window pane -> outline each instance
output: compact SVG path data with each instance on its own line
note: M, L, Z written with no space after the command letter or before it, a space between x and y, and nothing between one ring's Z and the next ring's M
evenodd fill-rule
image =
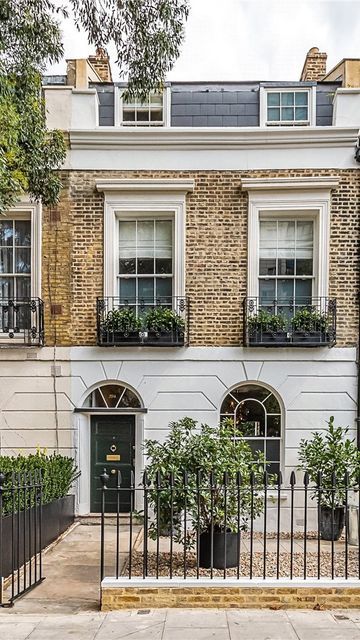
M297 258L296 263L296 274L300 276L307 275L313 275L313 260L311 259L301 259Z
M303 302L304 304L308 301L311 301L312 289L312 280L310 279L308 280L296 280L295 284L296 286L295 290L296 294L296 302Z
M267 95L267 103L269 107L281 106L280 105L280 93L278 92L269 92Z
M137 261L137 272L140 274L153 274L154 272L154 259L152 258L139 258Z
M31 249L24 248L15 249L15 271L18 273L31 273Z
M295 110L295 120L299 121L308 119L308 114L307 107L296 107Z
M129 110L125 109L127 110L123 110L123 121L126 122L135 122L136 118L135 114L135 110Z
M272 248L276 248L277 236L277 225L276 221L260 221L260 247L263 248L269 247ZM268 258L270 254L266 254Z
M156 278L156 296L165 297L171 298L172 294L172 279L170 278Z
M280 460L280 441L278 440L267 440L266 445L266 457L267 461L272 462L279 462Z
M156 259L155 270L156 274L171 274L172 272L172 258L168 259L158 258L160 259Z
M279 121L280 119L280 108L275 108L271 107L273 108L268 108L268 121Z
M294 275L294 270L295 260L290 258L284 259L285 258L281 258L279 259L278 260L278 275Z
M151 105L157 105L162 106L163 99L162 94L155 93L151 93L150 96L150 101Z
M151 121L160 122L162 121L162 111L158 110L151 110L150 115L150 119Z
M298 221L296 227L296 241L298 246L307 247L313 247L313 221Z
M13 240L13 222L11 221L1 220L0 223L0 246L12 246Z
M281 249L289 249L294 247L295 243L295 221L278 221L278 247Z
M308 93L306 92L295 92L295 104L300 106L307 105L308 103Z
M19 298L29 298L31 295L31 278L29 277L20 277L16 278L16 297Z
M259 280L259 290L260 302L261 304L272 303L275 298L275 280Z
M111 408L115 408L124 390L124 387L117 385L105 385L100 388L105 399L106 405Z
M156 247L157 255L162 255L163 257L167 257L171 256L172 244L172 221L166 220L162 221L158 220L155 224Z
M119 407L121 407L125 408L129 407L133 408L140 407L140 403L136 395L129 389L127 389L124 394L119 405Z
M267 436L270 437L280 437L281 433L281 419L280 415L276 416L270 416L268 414L267 421Z
M154 257L154 220L150 221L138 221L137 230L137 253L138 257Z
M277 297L278 299L283 301L287 301L293 298L294 294L294 282L291 278L291 280L278 280L277 283Z
M120 246L135 247L136 239L136 221L119 221Z
M260 258L259 269L259 274L262 275L276 275L276 259L272 259Z
M119 295L122 300L129 299L134 299L136 296L136 282L135 278L129 278L127 279L124 278L120 279L120 288Z
M0 294L1 298L12 298L14 295L14 282L13 278L0 278Z
M294 92L281 92L281 104L283 107L292 106L294 105Z
M147 110L138 110L137 113L137 121L140 122L148 122L149 120L149 111Z
M16 220L15 223L15 244L21 246L31 246L31 224L30 220Z
M3 273L13 273L13 249L7 248L1 248L0 251L0 272Z
M139 278L138 283L138 295L140 299L144 299L146 301L144 302L153 300L154 296L154 278Z
M120 259L119 264L119 273L122 274L135 274L136 270L136 264L135 258L130 258L128 259Z
M265 406L268 413L276 413L280 414L281 413L279 404L277 400L273 394L270 394L270 395L264 403Z
M294 119L294 109L291 107L285 107L281 109L281 120L286 121L293 121Z
M262 440L248 440L247 442L251 449L254 454L258 452L264 453L264 441Z

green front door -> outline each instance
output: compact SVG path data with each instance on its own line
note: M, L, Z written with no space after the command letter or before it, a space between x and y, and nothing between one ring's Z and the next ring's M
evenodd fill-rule
M90 509L93 514L101 511L101 485L100 476L105 468L110 478L107 486L115 488L117 481L117 473L120 469L122 479L121 486L126 489L130 487L131 473L134 469L135 447L135 416L107 415L100 415L91 417L91 490ZM117 512L117 492L110 491L106 493L105 512ZM120 512L130 512L130 491L120 491Z

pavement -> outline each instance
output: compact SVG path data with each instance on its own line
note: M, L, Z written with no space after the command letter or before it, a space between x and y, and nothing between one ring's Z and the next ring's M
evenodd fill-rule
M360 640L360 610L338 611L288 610L248 610L194 609L128 610L105 613L99 612L99 570L100 528L97 523L77 525L58 543L44 554L44 573L46 580L16 602L14 607L0 610L0 640L62 640L69 638L76 640L116 640L124 637L130 640L227 640L340 640ZM106 563L111 574L115 555L115 527L106 527L107 549ZM124 537L120 539L120 568L126 558L126 544L128 537L126 526L122 526ZM140 534L140 526L134 532L134 537Z

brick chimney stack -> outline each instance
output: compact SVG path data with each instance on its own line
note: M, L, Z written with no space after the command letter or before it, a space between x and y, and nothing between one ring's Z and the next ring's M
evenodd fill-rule
M312 47L308 52L305 60L300 79L302 81L320 81L326 74L326 67L327 53L321 53L317 47Z
M96 51L95 55L89 56L88 61L96 72L103 82L112 82L112 76L110 64L110 60L107 51L104 49L99 47Z

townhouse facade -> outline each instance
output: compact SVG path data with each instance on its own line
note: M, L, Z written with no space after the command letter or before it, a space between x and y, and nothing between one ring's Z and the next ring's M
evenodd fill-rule
M43 79L49 126L63 130L68 142L68 156L61 173L63 188L58 206L48 209L25 199L0 222L2 265L0 356L0 421L2 455L33 451L39 446L74 456L81 472L77 496L79 514L99 512L98 478L105 465L113 475L119 468L126 484L132 470L138 483L144 466L143 442L147 438L164 439L170 422L185 416L214 425L227 416L255 450L263 450L272 473L281 470L285 479L296 466L299 441L316 429L325 429L330 414L356 438L358 425L359 257L360 180L357 148L360 122L360 60L344 60L326 74L326 56L314 48L308 52L299 82L167 83L162 94L151 94L147 103L124 100L124 84L113 82L108 57L102 50L87 60L68 60L67 75ZM153 309L160 311L160 325L149 320Z

